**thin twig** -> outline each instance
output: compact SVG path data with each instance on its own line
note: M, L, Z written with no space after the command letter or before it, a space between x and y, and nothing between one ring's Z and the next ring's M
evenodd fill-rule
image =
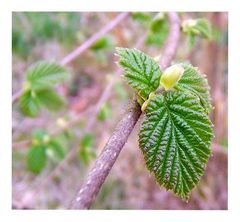
M77 48L66 56L60 61L60 64L64 66L68 64L78 57L81 54L90 47L98 40L110 31L124 20L129 14L129 12L124 12L122 13L121 13L117 16L109 23L106 25L99 31L93 35L88 39L84 42ZM22 94L23 90L21 88L20 90L14 93L12 97L12 103L13 103L18 100L18 99Z
M140 107L136 101L133 101L132 105L129 110L118 124L99 157L98 158L94 166L90 171L87 176L84 182L76 195L73 200L70 207L72 209L89 209L105 180L113 166L116 160L122 149L141 114ZM160 63L162 70L169 66L172 60L176 53L178 43L180 34L180 22L177 13L171 12L168 15L170 23L170 31L164 49L162 58Z

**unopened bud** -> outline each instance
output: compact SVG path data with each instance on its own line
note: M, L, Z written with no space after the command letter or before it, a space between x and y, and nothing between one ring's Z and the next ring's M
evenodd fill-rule
M171 66L166 69L161 77L160 84L166 89L164 90L169 90L171 88L175 86L180 79L184 72L184 68L182 66L178 65L174 65L172 66Z

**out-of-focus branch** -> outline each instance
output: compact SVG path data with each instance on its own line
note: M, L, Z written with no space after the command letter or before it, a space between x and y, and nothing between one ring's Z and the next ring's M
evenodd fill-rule
M97 160L94 166L88 174L86 179L79 190L77 194L74 198L71 204L70 209L88 209L91 205L99 191L115 162L122 149L141 114L141 109L137 102L134 100L131 105L127 113L123 117L121 121L118 124L114 131L100 155ZM170 12L168 15L170 23L170 29L168 38L164 47L163 54L160 64L161 68L164 69L169 66L174 56L175 56L180 35L180 21L178 15L174 12Z
M60 64L64 66L68 64L78 57L81 54L90 47L98 40L110 31L124 20L129 14L129 12L124 12L122 13L121 13L109 23L105 26L99 31L93 35L88 39L84 42L77 48L73 51L64 57L60 62ZM12 97L12 103L13 103L18 100L18 99L21 95L23 91L21 88L20 90L14 93Z

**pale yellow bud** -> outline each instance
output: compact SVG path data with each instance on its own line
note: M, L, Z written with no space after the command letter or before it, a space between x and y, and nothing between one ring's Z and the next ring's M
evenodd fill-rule
M169 90L171 88L175 86L180 79L184 72L184 68L182 66L178 65L175 65L168 67L163 73L162 77L161 75L160 84L166 89L164 90Z

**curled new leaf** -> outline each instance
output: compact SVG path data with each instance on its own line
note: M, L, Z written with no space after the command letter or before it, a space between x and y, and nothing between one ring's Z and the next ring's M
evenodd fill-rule
M141 96L144 100L146 100L151 92L155 91L158 88L161 74L161 72L158 65L154 60L154 59L140 51L135 49L119 48L117 48L117 53L120 58L119 61L120 66L124 69L124 75L127 80L127 81L132 88L136 90L137 94Z
M201 105L197 96L188 93L173 91L169 91L155 96L149 103L139 135L139 139L140 147L143 153L148 168L154 175L159 184L164 186L167 190L170 189L174 191L174 193L184 199L188 199L190 193L199 181L204 172L205 166L208 161L211 151L209 149L213 135L212 125L206 113Z

